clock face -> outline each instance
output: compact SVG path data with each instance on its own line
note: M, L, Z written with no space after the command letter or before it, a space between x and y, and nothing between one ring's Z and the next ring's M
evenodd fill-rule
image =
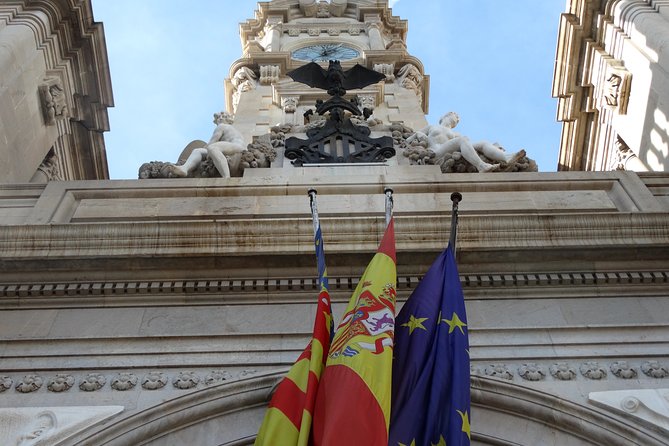
M325 62L331 60L347 60L354 59L360 56L360 54L357 50L342 44L319 44L303 47L294 51L292 54L292 58L300 61L319 62Z

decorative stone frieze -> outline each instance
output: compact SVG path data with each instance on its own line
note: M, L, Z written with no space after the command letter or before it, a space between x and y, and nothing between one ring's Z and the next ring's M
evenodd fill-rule
M111 388L118 391L125 391L133 389L136 385L138 381L138 377L134 374L130 373L119 373L111 382Z
M280 66L278 65L260 65L259 69L260 73L259 81L261 85L270 85L275 83L279 81L281 73Z
M199 293L259 293L274 292L279 286L279 279L250 279L241 277L228 280L209 280L201 282L178 280L146 282L120 282L44 283L34 284L12 283L0 284L0 298L33 297L56 297L70 295L85 296L127 294L139 295L160 293L164 294ZM461 285L465 288L488 288L504 286L522 287L551 287L567 285L585 285L614 286L637 284L648 284L663 285L669 283L669 272L647 271L632 272L564 273L510 274L505 275L485 274L474 275L464 274L460 276ZM310 277L290 277L282 286L286 291L319 290L318 284ZM330 284L337 289L351 290L355 288L353 277L330 277ZM398 289L411 289L410 284L419 282L421 276L398 276ZM280 134L277 134L275 142L280 143Z
M593 380L601 380L607 378L607 373L605 369L598 364L600 363L593 361L582 364L580 368L581 374L587 378Z
M669 376L669 368L666 367L659 363L659 361L653 360L644 362L641 368L642 372L648 377L660 379Z
M0 376L0 393L4 392L8 390L12 387L13 383L13 381L10 377L6 376Z
M309 28L307 31L308 35L314 37L319 36L321 33L321 29L319 28Z
M541 366L535 363L528 363L522 365L518 370L519 376L525 380L530 381L540 381L546 378L546 370Z
M341 29L335 28L328 28L327 32L329 36L339 36L341 32Z
M623 379L632 379L637 377L637 371L626 361L618 361L611 364L610 367L611 372L617 377Z
M59 160L57 155L53 149L51 149L46 156L40 165L37 170L42 176L46 181L58 181L63 180L60 170L59 165Z
M508 380L513 380L513 374L510 370L508 366L504 364L493 364L486 367L484 371L485 375L489 376L503 379Z
M563 381L568 381L575 380L577 376L575 369L571 367L569 363L563 362L558 363L554 364L550 367L550 372L553 377L558 380Z
M363 29L361 26L350 26L347 31L348 31L349 34L353 36L357 36L360 35Z
M56 124L57 120L66 118L67 114L68 108L65 90L62 81L58 78L48 78L38 88L42 106L42 109L46 125L52 126Z
M300 28L292 27L288 29L288 32L289 36L293 37L297 37L301 34L301 30Z
M191 389L196 387L200 381L199 376L194 372L188 371L180 372L173 380L173 386L178 389L183 390Z
M60 393L68 390L74 386L75 380L73 376L68 374L58 374L47 381L47 389L51 392Z
M167 383L167 378L165 374L161 372L157 371L153 371L148 373L142 380L142 387L146 390L157 390L163 388Z
M99 390L104 387L106 383L106 379L104 375L95 373L91 373L83 377L79 384L79 388L83 391L87 392L91 392Z
M43 379L39 376L34 374L28 374L23 377L21 381L16 384L16 390L21 393L29 393L34 392L38 390L42 387L43 383Z

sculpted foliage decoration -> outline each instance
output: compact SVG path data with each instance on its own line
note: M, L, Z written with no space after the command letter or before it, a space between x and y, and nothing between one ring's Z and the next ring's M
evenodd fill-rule
M21 393L30 393L38 390L43 386L43 381L41 377L34 374L30 374L23 377L21 381L16 384L16 390Z
M111 385L112 389L119 391L126 391L134 388L138 382L138 378L135 374L129 373L120 373L112 380Z
M49 379L47 383L47 389L52 392L58 393L66 391L70 389L74 385L75 381L74 376L67 374L57 374L56 376Z
M88 392L96 391L102 388L106 383L106 379L104 375L95 373L91 373L82 378L78 387L82 390Z

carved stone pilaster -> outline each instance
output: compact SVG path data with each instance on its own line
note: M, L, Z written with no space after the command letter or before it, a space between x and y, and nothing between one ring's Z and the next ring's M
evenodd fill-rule
M65 91L62 81L58 78L48 78L38 88L41 101L42 109L46 125L52 126L56 124L57 120L66 118L67 116L68 109Z
M270 85L275 83L279 81L281 73L280 66L278 65L260 65L259 72L260 70L260 76L259 81L261 85Z

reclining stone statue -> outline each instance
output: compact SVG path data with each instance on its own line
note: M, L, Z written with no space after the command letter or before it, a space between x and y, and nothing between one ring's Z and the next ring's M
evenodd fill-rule
M438 125L430 125L406 138L406 143L410 145L420 145L433 152L437 162L444 157L457 151L461 152L463 158L480 172L491 172L500 170L500 163L513 164L526 156L524 149L514 153L505 152L500 146L485 141L473 143L465 136L461 135L453 130L460 121L459 116L454 112L449 112L440 119ZM484 161L479 154L483 155L490 160L498 162L494 164Z
M231 178L231 170L237 171L242 157L234 155L240 154L247 149L243 137L240 132L232 126L233 120L232 116L226 112L214 113L214 123L217 125L210 140L205 148L198 148L194 149L182 165L166 164L163 168L166 172L166 176L187 177L191 171L201 164L207 156L211 159L220 174L223 178Z

